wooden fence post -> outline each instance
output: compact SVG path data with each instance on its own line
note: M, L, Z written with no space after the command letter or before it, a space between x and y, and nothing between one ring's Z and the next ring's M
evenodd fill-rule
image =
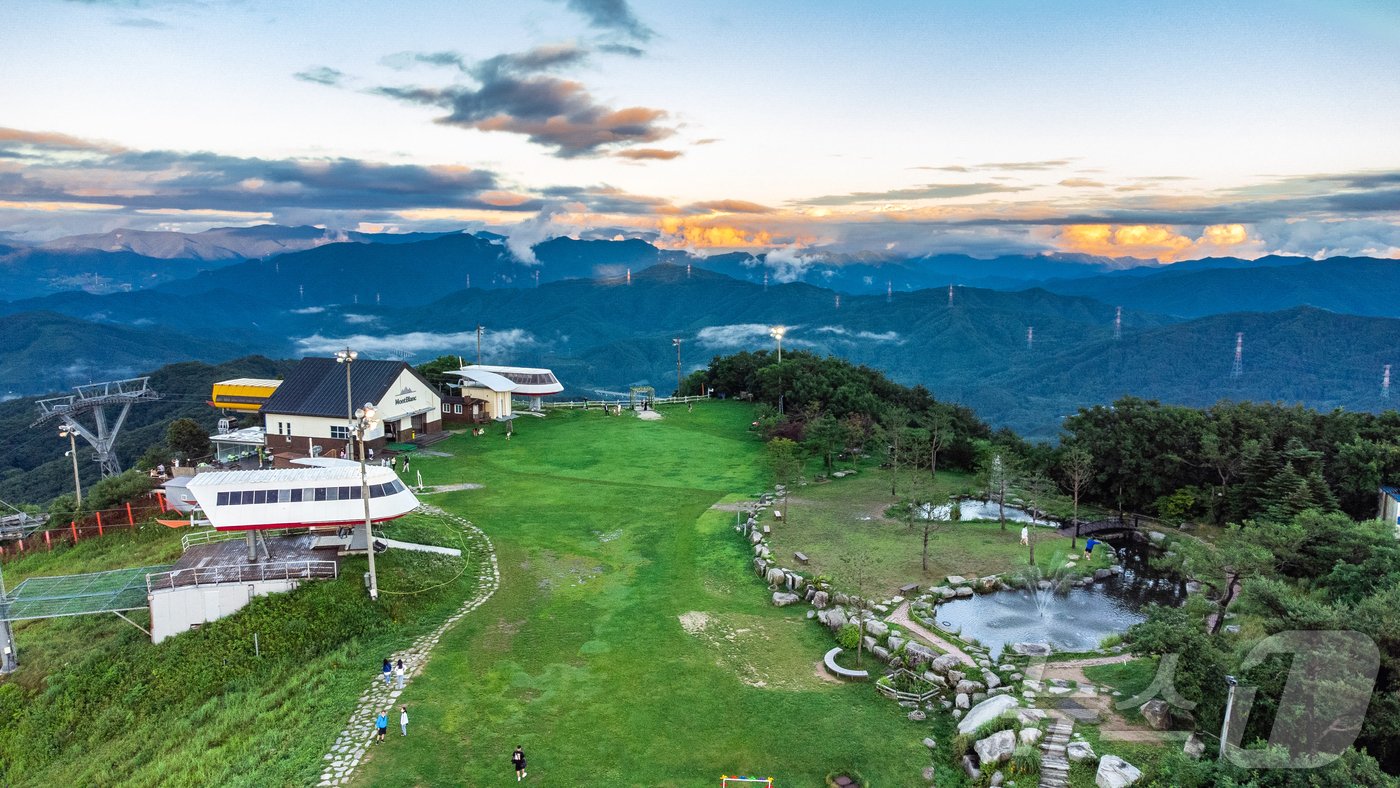
M44 537L46 545L50 550L52 549L51 536L51 532L46 529L44 533Z
M76 527L76 521L70 521L70 527L74 544L76 544L78 540L78 531Z
M99 535L100 536L104 535L103 532L103 525L100 511L96 511L96 519Z
M125 505L128 516L129 524L134 527L135 526L134 517L132 512L131 503L128 501Z

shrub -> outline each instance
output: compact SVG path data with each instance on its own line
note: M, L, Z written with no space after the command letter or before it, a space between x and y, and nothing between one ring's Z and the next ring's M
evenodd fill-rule
M975 741L973 735L965 734L959 734L953 740L951 744L951 752L954 763L961 762L962 758L970 752Z
M1019 745L1013 751L1009 765L1009 771L1013 774L1033 774L1040 771L1041 753L1038 748L1028 745Z
M975 739L979 740L996 733L1007 730L1016 731L1020 728L1016 717L1003 715L990 720L977 728L973 735Z
M1120 645L1123 641L1123 637L1122 633L1110 633L1100 640L1099 644L1099 648L1104 649L1110 649L1115 646Z
M851 624L846 624L839 629L836 639L837 643L844 649L854 649L858 646L860 639L860 631L858 626Z

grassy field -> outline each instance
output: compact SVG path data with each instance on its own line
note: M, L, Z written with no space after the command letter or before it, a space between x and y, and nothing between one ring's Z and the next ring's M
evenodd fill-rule
M868 595L893 595L902 584L937 585L948 575L979 577L1027 567L1029 558L1027 548L1019 543L1021 524L1008 521L1004 532L997 521L942 523L930 538L929 571L922 571L922 524L916 521L912 529L903 521L887 518L884 511L900 499L891 496L887 471L865 471L853 476L794 489L788 503L788 521L775 525L771 542L778 559L791 563L794 551L808 555L810 572L830 576L838 587L853 589L852 556L865 556ZM1071 540L1044 526L1033 530L1036 541L1036 562L1043 572L1066 564ZM936 501L974 486L968 474L944 471L930 484L925 473L920 481L922 495ZM1097 553L1088 568L1109 566L1108 556Z
M342 581L311 583L292 593L257 599L237 615L153 646L141 631L108 614L30 622L15 627L22 667L0 686L0 785L209 785L250 786L315 784L325 752L378 667L380 659L451 613L475 584L479 562L391 551L378 561L382 589L400 592L371 604L357 581L364 569L364 559L347 560ZM35 553L5 565L7 583L32 575L85 572L168 561L179 553L179 534L152 524L137 533L85 540L74 547ZM444 518L413 515L394 528L414 539L457 546L459 529ZM261 656L254 655L252 634L259 634ZM443 583L431 593L413 593ZM132 617L144 625L144 611Z
M857 769L876 785L911 785L931 759L919 740L930 734L946 740L948 720L911 724L897 706L877 699L869 685L832 684L817 677L814 668L831 639L796 608L774 609L761 582L748 571L749 552L730 529L734 515L711 505L751 495L764 485L759 438L746 430L750 410L736 403L707 403L690 412L677 407L654 422L589 413L554 413L546 421L522 420L513 439L460 437L440 445L457 456L414 461L428 484L479 483L482 489L430 495L429 501L465 514L490 535L498 549L503 582L495 597L445 635L433 660L404 696L414 721L409 736L372 748L356 784L382 786L515 784L507 758L516 744L524 744L530 763L528 783L546 786L713 786L722 774L772 775L784 786L815 786L833 769Z

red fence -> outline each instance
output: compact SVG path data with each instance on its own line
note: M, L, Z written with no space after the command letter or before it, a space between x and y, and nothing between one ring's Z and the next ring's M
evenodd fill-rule
M87 539L134 533L139 525L168 510L162 506L162 499L153 496L146 500L128 503L116 508L85 512L81 518L64 523L55 522L51 519L44 527L23 538L0 541L0 560L11 560L33 550L52 550L55 545L72 544Z

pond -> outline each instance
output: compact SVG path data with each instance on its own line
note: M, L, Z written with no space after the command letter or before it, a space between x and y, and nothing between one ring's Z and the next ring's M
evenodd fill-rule
M1082 651L1095 648L1105 636L1125 631L1128 627L1145 619L1142 608L1149 603L1178 606L1185 600L1184 588L1179 578L1155 572L1146 562L1152 547L1146 541L1137 541L1125 536L1106 540L1117 550L1123 573L1086 588L1074 588L1064 595L1048 590L1009 590L947 602L936 608L937 621L945 628L983 643L997 659L1009 644L1022 642L1049 643L1058 651Z
M994 501L969 499L960 501L960 519L964 521L987 520L995 521L999 519L998 504ZM1042 525L1049 525L1045 517L1034 519L1026 510L1007 504L1005 508L1006 521L1024 523L1036 523ZM937 505L925 504L921 506L921 516L925 519L948 521L951 516L951 503Z

